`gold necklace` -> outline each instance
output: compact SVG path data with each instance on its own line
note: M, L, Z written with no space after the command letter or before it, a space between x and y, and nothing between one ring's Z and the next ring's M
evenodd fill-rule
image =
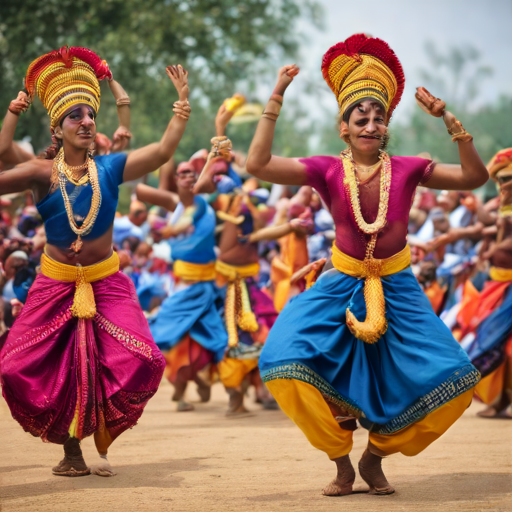
M87 183L89 179L88 173L82 174L85 171L87 171L89 163L89 156L84 163L78 166L69 166L65 161L63 148L61 148L58 153L54 160L53 168L56 169L57 173L61 172L65 174L67 179L72 183L77 186L83 185ZM77 178L76 176L79 172L81 176Z
M355 164L357 170L361 172L368 173L370 173L376 170L381 164L380 158L379 161L371 166L364 166L357 164Z
M70 227L77 236L77 240L71 244L71 249L76 253L80 252L83 245L82 237L88 235L92 230L100 209L101 203L101 191L99 183L97 167L93 158L88 157L87 162L87 173L78 183L71 180L66 172L66 165L62 153L62 157L57 163L57 167L58 179ZM90 182L92 191L91 207L80 228L76 223L70 199L67 193L66 187L67 181L71 181L74 185L79 186Z
M382 230L386 224L389 199L389 194L391 182L391 162L389 156L386 152L382 151L379 156L380 160L378 164L383 163L383 167L380 180L380 192L378 212L376 220L370 224L365 221L362 214L360 204L358 182L354 169L356 165L353 159L350 148L340 153L344 171L344 183L348 189L352 210L357 226L363 233L371 235L371 239L366 249L366 259L372 259L374 249L376 244L378 232Z

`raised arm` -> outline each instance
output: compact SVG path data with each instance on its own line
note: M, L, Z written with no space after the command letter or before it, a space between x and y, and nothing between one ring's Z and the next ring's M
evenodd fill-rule
M215 120L215 128L216 136L211 139L212 147L208 156L207 161L198 178L193 190L195 194L202 193L212 193L216 190L216 186L214 182L215 170L215 162L223 159L229 162L232 158L232 146L231 142L226 136L226 127L238 108L244 103L245 99L241 94L235 94L232 98L226 99L219 108Z
M251 243L267 240L276 240L293 232L304 235L307 233L307 221L300 219L294 219L289 222L276 226L271 226L263 228L249 235L247 240Z
M34 159L34 155L20 148L14 141L15 132L20 114L26 111L30 105L27 94L23 91L20 91L16 99L10 103L9 108L2 124L0 135L0 160L8 166L14 166L32 159Z
M35 191L42 185L46 178L48 180L49 170L47 173L44 167L45 161L33 159L29 161L16 166L15 171L8 171L0 172L0 195L22 192L29 189Z
M119 82L113 79L108 82L111 91L116 101L119 126L113 136L112 152L121 152L127 147L132 136L130 130L131 122L130 99L128 95Z
M175 102L173 108L175 115L171 120L160 142L149 145L133 151L128 155L123 176L123 181L129 181L137 179L157 169L168 161L174 154L180 140L185 130L188 119L191 111L188 99L189 90L188 83L188 72L180 65L176 66L168 66L167 73L179 94L179 101Z
M136 187L136 195L139 200L150 204L164 208L169 211L174 211L179 201L179 197L176 193L158 188L159 189L140 183Z
M259 122L249 150L246 165L247 172L260 179L268 182L286 185L304 185L306 181L306 167L296 159L275 156L271 154L276 124L283 101L284 93L300 69L293 64L280 69L276 86Z
M438 98L433 97L425 88L417 88L416 99L420 107L429 114L435 117L442 117L453 142L457 142L460 160L460 165L453 165L440 163L435 165L434 171L425 186L429 188L443 190L472 190L485 184L489 177L488 172L477 151L473 144L473 138L463 127L453 114L445 109L446 104Z

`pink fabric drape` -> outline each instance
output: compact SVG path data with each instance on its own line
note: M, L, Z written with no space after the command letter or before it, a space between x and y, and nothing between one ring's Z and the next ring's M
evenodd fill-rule
M84 438L105 427L113 439L136 424L147 402L157 391L165 366L165 360L152 339L147 322L141 311L133 284L124 274L118 272L93 284L97 313L93 319L79 320L71 315L70 309L75 289L75 283L57 281L40 274L29 292L26 304L11 330L0 353L0 373L3 393L13 416L26 431L47 441L62 444L68 438L68 432L78 404L78 424L77 437Z

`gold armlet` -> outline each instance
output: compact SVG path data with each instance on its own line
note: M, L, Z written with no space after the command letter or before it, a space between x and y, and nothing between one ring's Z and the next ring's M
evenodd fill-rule
M127 95L116 99L116 105L119 106L130 105L130 99L128 95Z

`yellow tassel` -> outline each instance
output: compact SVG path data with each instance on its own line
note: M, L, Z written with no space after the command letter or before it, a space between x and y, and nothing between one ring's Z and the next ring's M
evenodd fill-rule
M71 309L73 316L84 319L90 319L94 317L96 313L96 307L93 289L91 284L86 280L83 267L77 267L78 273L76 284L76 288L73 303Z
M382 284L380 276L380 266L377 260L364 261L366 269L366 277L364 287L364 293L366 308L366 319L362 322L358 321L351 311L347 307L346 314L346 321L347 325L356 338L370 344L376 343L387 330L387 323L385 315L385 301Z
M246 284L244 280L240 280L239 283L241 295L241 311L238 312L238 324L240 328L244 331L251 332L257 332L259 328L256 317L251 308L249 295Z
M233 347L238 345L238 335L236 321L236 296L235 283L229 283L227 287L225 306L225 315L226 327L228 334L228 343L229 347Z

